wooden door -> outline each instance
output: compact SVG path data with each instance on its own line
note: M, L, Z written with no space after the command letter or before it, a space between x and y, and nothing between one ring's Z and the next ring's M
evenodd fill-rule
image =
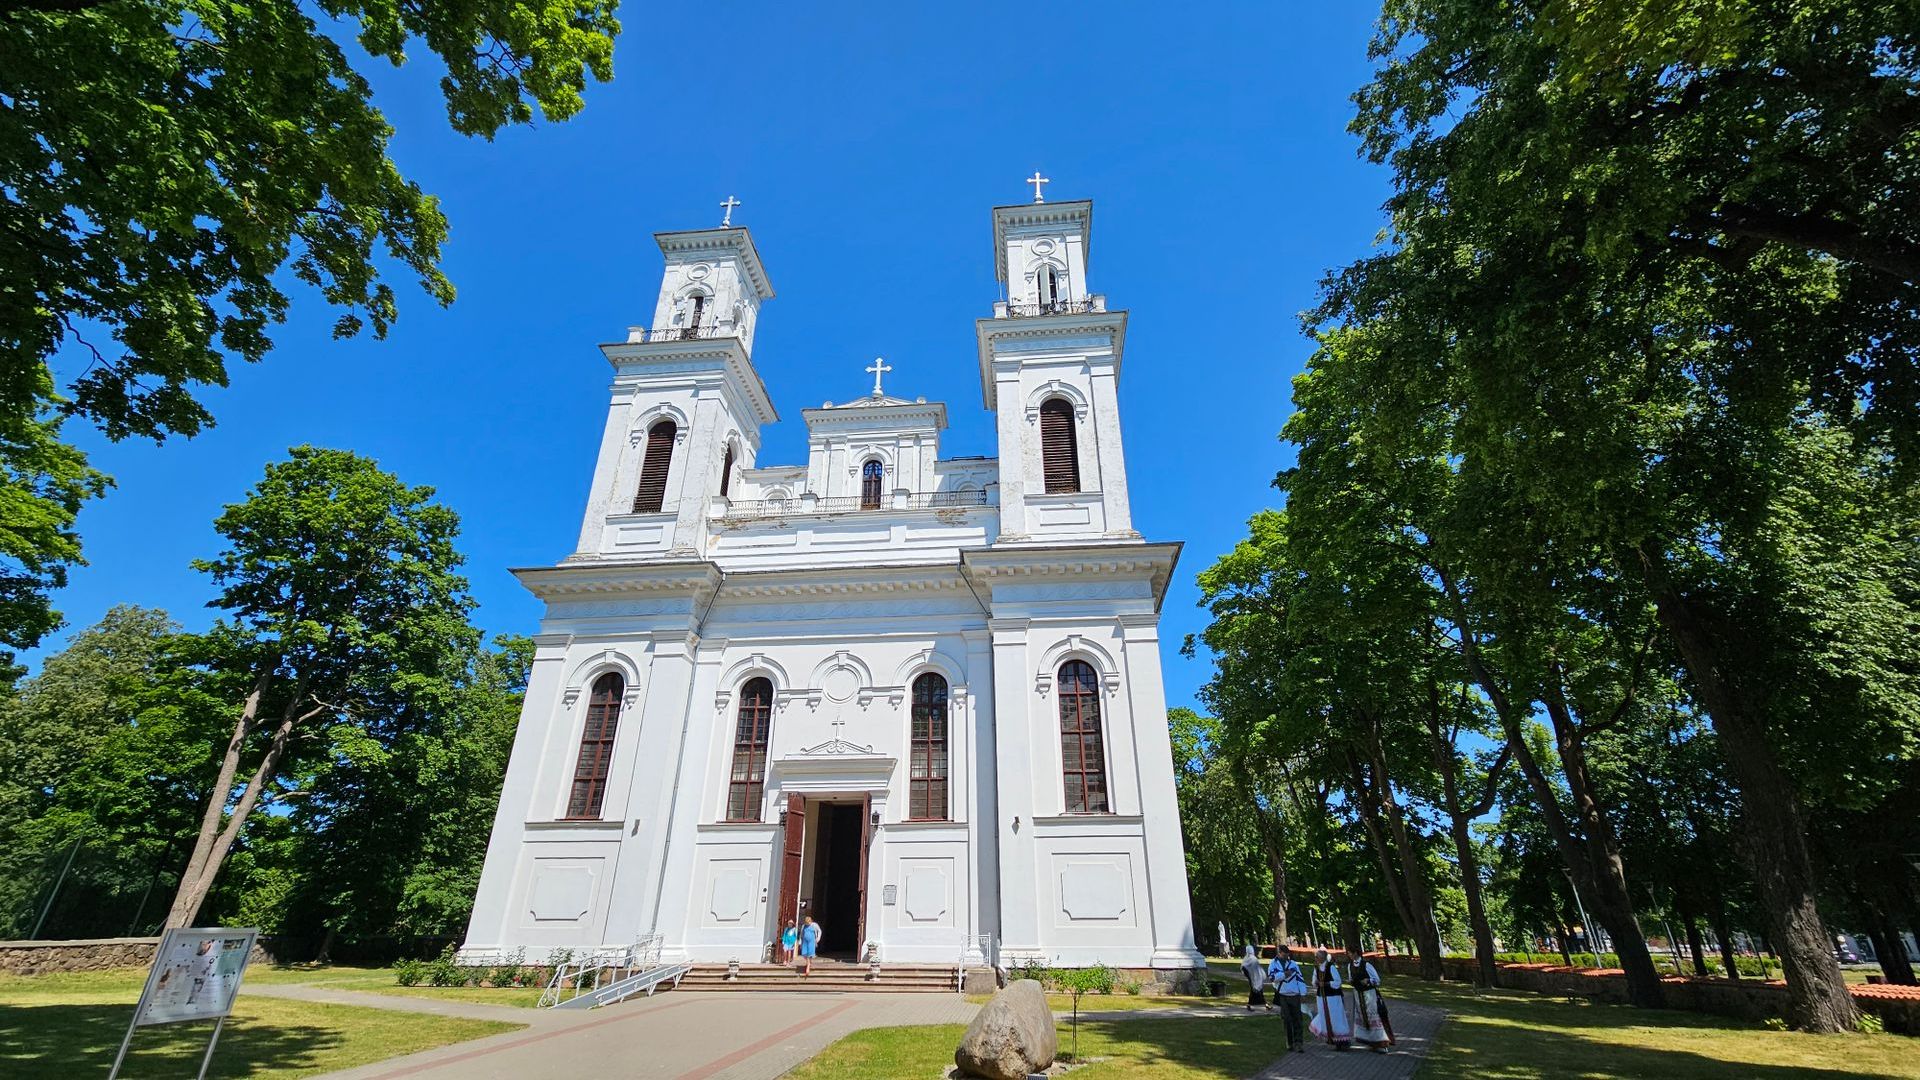
M861 807L861 842L859 848L858 891L857 909L858 913L855 952L857 962L866 959L865 945L867 940L866 929L868 889L868 860L872 839L872 796L868 794L863 796Z
M774 932L776 940L789 924L797 925L806 811L805 798L798 794L788 794L782 848L783 853L778 877L778 922Z

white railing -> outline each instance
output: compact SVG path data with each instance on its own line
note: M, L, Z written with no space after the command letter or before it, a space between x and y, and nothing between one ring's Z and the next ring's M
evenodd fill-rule
M956 992L964 990L964 978L966 970L971 967L997 968L995 938L992 933L974 934L966 938L956 964Z
M660 965L664 935L656 933L644 936L629 946L598 947L579 959L566 961L558 965L538 1004L542 1008L554 1007L567 1000L599 989L608 971L618 969L630 974L635 971Z

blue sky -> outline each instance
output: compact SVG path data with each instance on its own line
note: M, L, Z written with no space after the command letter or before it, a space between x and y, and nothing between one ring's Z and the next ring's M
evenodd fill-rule
M889 358L888 391L949 403L946 456L994 453L991 417L981 406L972 323L996 300L989 208L1032 197L1020 178L1042 169L1049 198L1095 200L1092 288L1132 312L1121 403L1136 527L1152 539L1187 543L1162 623L1169 704L1189 704L1208 667L1179 657L1179 642L1204 624L1192 578L1242 535L1247 517L1278 499L1269 482L1288 457L1276 436L1289 410L1289 384L1310 351L1296 324L1325 271L1366 253L1380 227L1387 174L1359 159L1347 125L1377 7L1355 2L1322 5L627 5L611 83L589 87L585 112L568 122L508 130L491 143L454 136L446 124L433 63L365 66L397 134L392 151L406 175L440 197L453 225L444 263L460 294L444 311L399 278L403 314L388 339L330 340L331 311L302 291L266 362L234 369L231 387L206 393L219 425L191 441L109 444L75 425L69 429L119 486L80 517L87 560L56 600L73 629L122 601L165 608L190 627L205 626L210 588L187 562L218 549L210 522L292 444L311 443L366 453L410 483L431 485L462 515L469 576L488 632L533 632L539 609L506 570L556 561L572 550L604 416L609 369L595 347L650 319L661 263L652 232L718 225L720 199L735 194L779 295L764 310L753 357L784 419L765 431L761 464L804 462L803 408L864 393L872 356Z

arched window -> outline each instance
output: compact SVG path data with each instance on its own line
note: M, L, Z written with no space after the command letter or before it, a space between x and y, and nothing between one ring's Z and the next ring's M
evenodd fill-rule
M677 436L677 427L672 420L662 419L649 428L643 457L640 478L632 510L634 514L657 513L662 512L674 444Z
M1066 811L1070 813L1109 813L1100 709L1099 679L1091 665L1081 660L1069 660L1059 669L1057 684Z
M696 293L691 296L691 308L689 322L689 328L697 330L701 324L707 301L705 294Z
M1050 265L1043 268L1039 278L1039 304L1042 312L1050 312L1056 310L1062 299L1060 292L1060 280L1056 269Z
M909 818L917 820L945 820L950 816L948 800L948 685L945 678L935 673L926 673L917 678L912 685L910 770L909 779Z
M736 733L730 778L727 812L727 821L758 821L761 817L773 695L773 688L769 679L762 677L750 680L742 687L737 714Z
M1040 409L1041 444L1045 493L1074 493L1081 490L1077 454L1077 433L1073 406L1063 398L1054 397L1044 402Z
M619 674L610 672L599 677L592 685L566 817L578 819L600 819L610 767L621 699L624 689L624 680Z
M876 459L867 461L862 467L861 498L861 509L865 510L880 509L881 501L884 468L882 462Z
M725 450L719 485L719 494L724 497L728 495L729 491L731 473L735 462L735 452L733 447L730 443Z

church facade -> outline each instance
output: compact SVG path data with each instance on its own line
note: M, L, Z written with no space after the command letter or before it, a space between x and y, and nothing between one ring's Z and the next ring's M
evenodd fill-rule
M1146 541L1132 526L1117 400L1128 315L1086 289L1092 203L1037 201L992 211L995 266L1008 297L974 327L984 404L996 417L998 457L941 457L946 405L885 394L879 360L871 395L802 412L809 443L805 464L761 464L761 429L778 418L754 365L754 328L774 289L745 227L658 234L666 266L652 323L601 349L613 372L608 414L576 551L556 565L515 571L547 607L466 943L469 950L616 947L659 933L669 959L759 961L786 921L810 913L823 928L821 952L908 963L1001 962L1188 970L1197 964L1162 684L1158 612L1180 545Z

